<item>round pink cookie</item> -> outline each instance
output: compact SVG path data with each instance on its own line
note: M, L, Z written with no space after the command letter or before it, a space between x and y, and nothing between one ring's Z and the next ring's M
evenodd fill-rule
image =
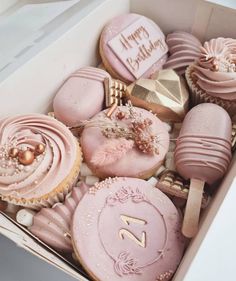
M56 118L68 126L76 126L79 121L89 119L97 113L102 110L104 101L104 87L103 83L105 78L110 76L106 71L93 67L84 67L71 74L58 91L54 99L53 104L54 113Z
M107 109L101 112L92 118L84 128L80 141L85 161L92 171L101 178L112 176L123 176L143 178L149 178L161 165L169 148L169 135L163 122L151 113L141 108L125 106L119 106L114 112L110 118L106 116ZM139 128L144 126L146 122L152 123L143 130ZM156 151L148 152L149 149L156 149ZM119 119L123 116L123 119Z
M125 14L112 19L105 27L102 32L100 40L100 53L106 69L116 78L128 82L132 82L141 77L149 78L156 70L161 69L167 58L168 47L165 42L165 37L159 26L151 20L143 16L136 14Z
M132 178L110 178L90 188L88 193L84 196L74 213L71 230L74 249L77 256L82 264L88 272L95 280L110 281L152 281L169 280L174 273L182 257L184 248L184 239L180 232L181 222L181 218L176 208L166 195L143 180Z

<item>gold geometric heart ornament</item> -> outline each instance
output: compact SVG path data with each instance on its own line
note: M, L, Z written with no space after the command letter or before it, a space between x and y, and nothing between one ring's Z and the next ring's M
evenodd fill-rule
M189 95L186 85L183 79L178 76L172 69L168 69L166 70L162 70L154 74L151 79L140 79L135 82L128 87L126 92L133 104L151 110L158 115L159 118L165 121L172 121L177 122L182 121L188 109L188 105Z

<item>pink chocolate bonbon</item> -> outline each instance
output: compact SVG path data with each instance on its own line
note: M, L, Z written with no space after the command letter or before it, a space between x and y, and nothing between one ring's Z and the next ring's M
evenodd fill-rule
M175 271L179 263L183 253L184 247L184 239L180 232L181 218L176 208L166 195L143 180L132 178L110 178L90 188L88 193L83 197L74 214L71 231L75 252L79 259L90 274L95 280L130 281L146 281L161 280L161 276L165 275L167 281L171 278Z
M192 63L200 57L200 49L202 45L200 41L193 35L189 33L181 31L175 31L175 32L168 34L167 37L166 41L169 48L169 51L170 55L167 60L167 61L164 66L164 68L168 68L173 69L180 75L185 73L185 69Z
M70 226L73 214L79 202L84 195L88 191L88 186L83 183L78 187L74 187L70 195L66 199L64 203L58 203L52 208L43 208L35 215L33 221L33 225L29 229L33 234L39 238L44 242L50 246L62 252L73 252L72 246L70 238Z

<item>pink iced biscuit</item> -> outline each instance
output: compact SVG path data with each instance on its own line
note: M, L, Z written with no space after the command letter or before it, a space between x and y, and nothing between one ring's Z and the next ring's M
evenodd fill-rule
M231 135L232 129L231 120L228 114L224 109L217 105L208 103L204 103L195 107L189 111L184 120L177 142L175 153L175 162L177 170L185 179L191 179L191 182L182 230L185 236L192 237L196 234L197 230L204 183L212 184L221 178L226 172L231 159Z
M78 187L74 187L71 194L66 199L64 203L58 203L52 208L43 208L35 215L33 221L33 225L29 229L32 233L48 245L60 251L65 252L73 252L72 246L70 238L70 226L73 214L79 202L88 189L88 186L83 183Z
M179 213L173 204L166 195L143 180L132 178L110 178L90 188L88 193L83 197L74 214L71 231L74 249L77 256L82 264L94 280L131 281L140 281L169 280L174 273L182 257L184 248L184 240L180 232L181 220Z
M161 69L167 58L168 47L165 42L165 37L163 33L156 23L145 17L137 14L124 14L113 19L107 24L102 32L100 40L100 52L105 68L116 78L128 82L132 82L141 77L149 78L156 70Z
M188 66L200 57L200 49L202 45L201 43L196 37L189 33L182 31L175 31L175 32L168 34L167 37L166 42L168 46L170 55L166 62L164 66L164 68L170 68L176 70L179 75L184 74L186 67Z
M90 123L86 125L81 137L81 145L84 157L87 164L96 175L102 178L110 176L125 176L143 178L150 177L161 165L168 150L169 144L169 136L166 127L163 122L150 112L140 108L132 107L130 116L130 109L126 106L119 106L114 112L110 118L106 116L107 110L101 112L92 118ZM157 151L148 152L149 149L156 149ZM146 127L145 124L149 122L151 123ZM141 132L140 127L145 127ZM137 116L133 120L133 115Z
M79 121L89 119L97 113L102 110L103 106L104 98L104 87L103 83L105 78L110 76L106 71L93 67L84 67L71 74L58 91L54 99L53 104L54 113L56 118L61 121L68 126L76 126Z

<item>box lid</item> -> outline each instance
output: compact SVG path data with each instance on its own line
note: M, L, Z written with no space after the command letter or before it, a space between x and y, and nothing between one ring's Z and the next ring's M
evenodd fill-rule
M87 0L8 0L2 0L0 7L0 82L2 81L23 64L27 62L39 52L58 38L71 27L88 13L92 9L94 4L102 1L98 0L85 1Z

